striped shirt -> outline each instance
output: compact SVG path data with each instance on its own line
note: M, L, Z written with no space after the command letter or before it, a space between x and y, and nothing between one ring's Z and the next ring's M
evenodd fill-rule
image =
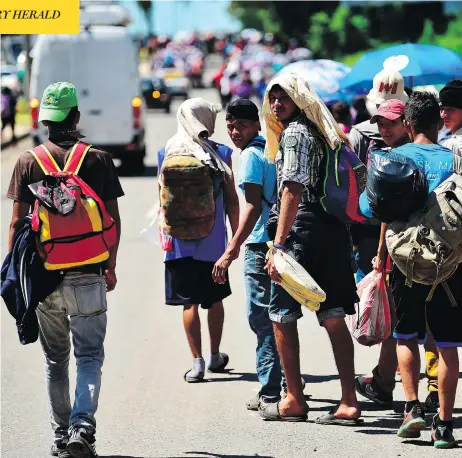
M275 160L277 172L278 200L278 206L279 208L285 182L296 182L304 186L300 203L318 203L320 196L322 176L321 169L324 157L324 149L325 145L315 125L310 122L303 113L288 125L281 135L278 152Z

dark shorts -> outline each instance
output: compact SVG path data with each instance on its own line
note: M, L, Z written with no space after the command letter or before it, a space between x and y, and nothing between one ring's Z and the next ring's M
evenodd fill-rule
M417 338L421 341L425 340L427 324L434 337L435 343L438 347L462 347L462 270L460 266L447 283L458 304L456 308L452 306L444 289L440 284L437 288L431 301L425 302L431 286L414 283L411 288L405 285L405 276L394 266L391 276L391 286L396 308L397 323L394 330L394 337L404 340Z
M231 291L229 282L228 273L226 283L222 285L213 281L212 274L214 263L196 260L190 257L165 262L165 283L166 305L184 305L199 304L205 309L209 309L215 302L219 302L231 295Z
M351 243L345 226L322 210L313 210L302 215L298 214L287 240L286 245L295 259L302 265L326 294L326 301L321 304L317 316L320 323L330 318L341 318L355 313L354 305L358 300L354 278ZM299 319L302 315L301 305L297 302L280 286L273 282L272 287L269 313L272 321L286 323Z

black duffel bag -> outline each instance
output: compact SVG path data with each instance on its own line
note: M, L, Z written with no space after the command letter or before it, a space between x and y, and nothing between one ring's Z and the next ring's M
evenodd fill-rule
M425 175L412 159L391 152L386 154L370 153L371 165L368 171L367 186L367 196L373 216L385 223L397 221L407 221L413 213L422 209L425 205L428 195L428 182Z

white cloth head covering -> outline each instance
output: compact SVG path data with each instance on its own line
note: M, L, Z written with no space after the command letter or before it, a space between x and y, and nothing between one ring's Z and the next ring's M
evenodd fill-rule
M284 129L283 125L271 111L271 107L269 101L269 93L275 85L279 85L314 124L319 128L325 139L332 149L336 149L342 142L349 145L349 141L347 135L343 132L322 100L313 89L311 89L307 81L303 78L293 73L290 73L278 76L271 80L266 89L262 111L266 126L266 143L265 154L270 162L274 162L279 146L279 142L281 134Z
M215 170L218 170L230 176L232 172L225 162L221 159L215 151L201 134L206 134L205 137L210 137L214 132L216 116L221 109L220 105L211 103L201 98L193 98L187 100L180 105L177 112L178 130L176 134L168 141L165 150L165 158L174 155L192 155Z

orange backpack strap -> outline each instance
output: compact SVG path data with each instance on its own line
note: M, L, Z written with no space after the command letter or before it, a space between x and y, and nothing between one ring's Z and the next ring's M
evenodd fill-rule
M87 144L83 142L78 141L73 147L64 168L64 172L73 173L77 175L84 160L87 153L92 145Z
M53 157L48 149L44 145L40 145L29 151L33 156L40 166L45 175L48 175L61 172L61 170Z

